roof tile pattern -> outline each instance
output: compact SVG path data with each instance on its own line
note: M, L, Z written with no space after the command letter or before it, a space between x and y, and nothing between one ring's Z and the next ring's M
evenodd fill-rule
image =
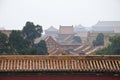
M15 72L26 71L71 71L88 72L120 72L120 56L37 56L22 55L20 56L0 56L0 72L6 72L11 71Z
M60 26L59 30L59 34L74 34L74 31L72 30L74 30L73 27L74 26Z

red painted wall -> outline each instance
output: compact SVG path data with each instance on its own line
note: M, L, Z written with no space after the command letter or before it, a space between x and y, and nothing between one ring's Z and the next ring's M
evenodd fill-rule
M87 76L73 75L31 75L29 76L0 76L0 80L120 80L120 76Z

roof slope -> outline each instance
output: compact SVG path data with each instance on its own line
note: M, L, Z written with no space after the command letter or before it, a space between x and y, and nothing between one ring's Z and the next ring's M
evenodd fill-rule
M58 29L57 29L52 26L51 27L45 30L46 31L58 31Z
M120 27L120 21L99 21L98 23L93 26L92 25L92 30L95 31L109 31L113 32L115 27Z
M120 56L41 56L35 55L37 56L29 55L31 56L27 55L15 55L11 56L0 56L0 72L10 72L8 71L15 72L19 72L26 71L24 72L35 71L33 72L38 71L70 71L87 72L120 72Z
M100 21L95 25L98 26L114 26L112 27L116 26L120 26L120 21Z
M59 34L74 34L74 30L73 26L60 26L59 30Z

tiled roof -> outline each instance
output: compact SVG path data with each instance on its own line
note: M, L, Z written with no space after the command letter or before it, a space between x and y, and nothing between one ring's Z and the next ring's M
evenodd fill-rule
M55 46L56 44L56 48L58 48L60 44L51 36L48 36L44 39L48 47L49 42L50 44L51 42L51 47Z
M1 32L7 35L8 36L11 34L12 30L0 30L0 32Z
M103 32L113 32L113 27L111 26L93 26L92 29L92 31Z
M66 51L62 49L56 47L52 48L54 47L50 47L49 49L48 47L48 51L49 55L68 55Z
M59 34L74 34L74 30L73 26L60 26L59 30Z
M58 29L57 29L52 26L51 27L45 30L46 31L58 31Z
M74 31L77 32L87 32L88 31L87 28L80 24L81 25L77 25L74 27Z
M29 55L14 55L10 56L0 56L0 72L9 72L9 71L13 72L17 72L26 71L24 72L35 71L33 72L38 71L70 71L87 72L120 72L120 56L44 56L40 55L42 56L35 55L37 56Z
M93 26L92 27L92 31L103 32L113 32L115 30L113 29L120 26L120 21L99 21L98 23Z
M116 26L120 26L120 21L98 21L96 25L94 26L111 26L115 27Z

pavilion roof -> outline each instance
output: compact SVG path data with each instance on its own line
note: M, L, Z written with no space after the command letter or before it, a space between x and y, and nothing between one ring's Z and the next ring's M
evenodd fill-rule
M47 29L44 31L57 31L59 30L54 27L52 26Z
M74 34L74 30L73 26L60 26L59 29L59 34Z

